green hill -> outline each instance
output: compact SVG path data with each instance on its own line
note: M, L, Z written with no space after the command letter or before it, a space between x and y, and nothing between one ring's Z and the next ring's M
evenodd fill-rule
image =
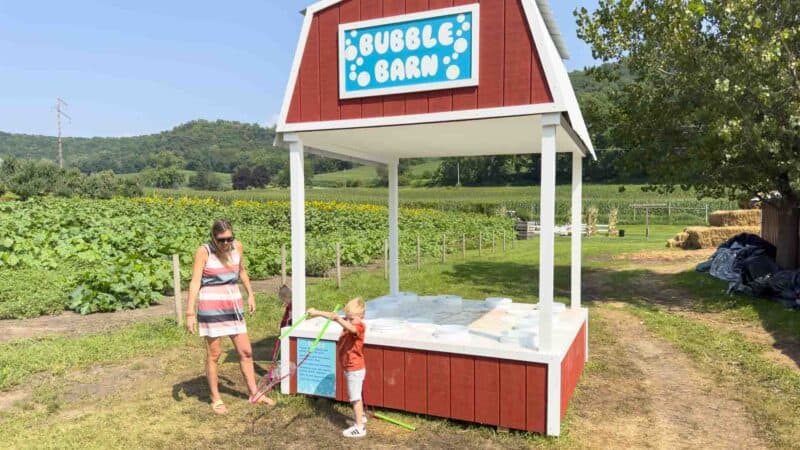
M274 128L265 128L255 124L248 124L232 121L217 121L195 120L157 134L118 138L97 137L93 138L63 138L63 145L66 165L79 167L84 172L94 172L111 169L118 173L138 172L148 166L148 158L161 152L173 153L185 161L184 169L193 170L208 165L217 171L231 173L238 165L246 163L254 156L261 159L273 157L285 158L285 152L272 146L275 135ZM0 158L11 156L36 159L56 159L57 138L49 136L14 134L0 132Z

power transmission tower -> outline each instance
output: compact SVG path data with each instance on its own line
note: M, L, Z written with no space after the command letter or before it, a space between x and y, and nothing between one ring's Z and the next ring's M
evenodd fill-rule
M63 149L62 142L61 119L62 116L66 117L71 123L72 118L61 109L68 106L68 104L60 98L57 98L56 107L57 116L58 136L58 157L59 165L62 170L64 166Z

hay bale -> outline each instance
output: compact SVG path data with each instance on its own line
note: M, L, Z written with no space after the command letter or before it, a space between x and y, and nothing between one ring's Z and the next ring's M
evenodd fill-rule
M760 227L756 226L732 226L730 227L687 227L684 231L687 235L683 243L682 248L687 249L692 249L715 248L740 233L745 233L760 234Z
M709 224L713 227L757 226L761 225L761 209L751 209L749 210L717 211L710 214L709 217Z

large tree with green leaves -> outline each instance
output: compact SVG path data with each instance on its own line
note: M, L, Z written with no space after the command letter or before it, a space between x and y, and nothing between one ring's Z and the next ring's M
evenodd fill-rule
M634 78L613 96L612 132L615 142L629 149L629 165L645 170L651 182L667 190L680 186L694 187L699 195L737 199L760 197L782 209L795 208L800 201L800 0L600 0L596 11L579 10L576 14L580 37L592 46L594 56L607 62L624 61Z
M770 206L770 218L764 232L779 244L778 263L787 268L798 265L798 229L800 197L800 11L800 2L793 0L601 0L596 11L581 10L576 13L580 37L592 45L595 57L625 64L634 78L612 97L611 139L628 151L627 165L645 170L651 182L666 190L679 186L695 188L698 195L739 199L758 197Z

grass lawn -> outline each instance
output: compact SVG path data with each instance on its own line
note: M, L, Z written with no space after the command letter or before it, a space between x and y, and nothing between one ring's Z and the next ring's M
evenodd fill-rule
M203 349L199 339L185 335L169 319L128 326L115 332L74 338L48 338L0 344L0 392L26 385L33 395L0 414L0 447L160 448L175 445L245 447L279 446L340 448L345 445L337 435L347 407L302 397L280 398L279 406L263 413L236 400L243 388L229 344L222 371L223 395L232 411L225 418L213 416L208 412L206 388L202 372ZM396 412L390 414L419 426L418 433L408 433L384 423L370 423L372 445L408 447L500 447L505 448L601 446L589 430L573 425L582 422L590 393L584 390L587 383L600 386L638 383L634 375L620 370L619 361L605 359L616 352L617 331L608 321L609 301L618 302L629 320L640 321L649 333L680 350L745 407L766 442L776 447L796 445L800 421L800 374L767 358L771 349L736 331L724 330L647 301L648 287L664 290L666 284L692 300L687 311L694 313L732 314L742 323L800 338L797 319L774 302L739 299L727 304L719 293L725 286L689 272L659 273L626 256L646 253L676 255L680 252L663 250L664 241L679 229L674 226L654 226L651 240L645 241L641 227L630 227L626 239L595 237L584 240L584 284L591 315L590 344L602 351L590 360L564 424L564 436L557 440L519 432L499 433L490 428ZM469 253L466 260L454 255L444 264L430 260L418 271L411 265L401 269L402 289L422 294L452 293L475 299L501 294L520 302L537 302L538 245L536 240L517 242L513 249ZM317 280L308 287L308 306L326 309L356 295L372 298L387 291L382 271L361 270L347 276L341 291L329 280ZM270 358L281 312L274 295L258 295L259 311L247 321L258 361ZM556 300L569 301L569 238L557 238ZM115 381L106 395L87 394L86 387L103 384L97 380L110 373ZM609 418L626 414L624 410L602 410ZM592 407L615 404L613 399L598 399Z

